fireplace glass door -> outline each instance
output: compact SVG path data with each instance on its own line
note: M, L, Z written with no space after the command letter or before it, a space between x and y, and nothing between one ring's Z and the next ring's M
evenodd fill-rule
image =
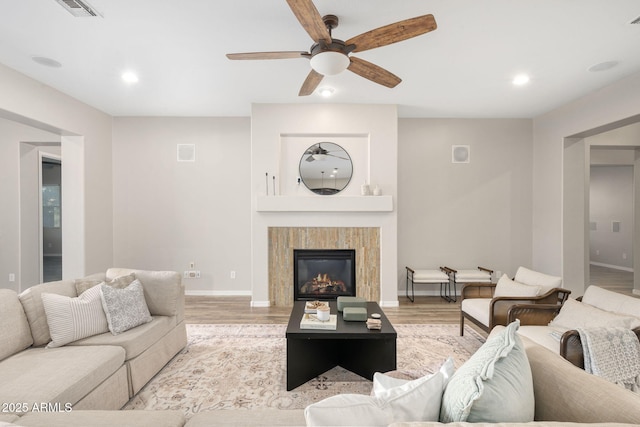
M294 300L326 300L335 299L339 296L356 296L355 281L355 250L311 249L313 250L294 250Z

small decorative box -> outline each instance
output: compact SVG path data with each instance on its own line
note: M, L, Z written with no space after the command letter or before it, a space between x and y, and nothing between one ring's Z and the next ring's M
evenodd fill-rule
M367 321L367 309L363 307L344 307L343 312L343 321L359 321L363 322Z
M345 307L361 307L366 309L367 305L365 298L361 297L339 296L337 299L337 308L339 312L342 312Z

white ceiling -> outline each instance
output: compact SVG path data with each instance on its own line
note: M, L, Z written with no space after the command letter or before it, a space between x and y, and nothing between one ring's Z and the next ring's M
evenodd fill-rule
M321 86L333 86L336 94L327 100L315 94L301 98L296 95L310 68L307 59L251 61L230 61L224 55L232 52L308 50L313 42L283 0L87 0L104 16L100 18L75 18L53 0L24 0L3 2L0 17L0 62L112 115L117 116L250 116L251 103L397 103L400 117L534 117L640 70L640 24L629 24L640 15L639 0L314 0L321 15L335 14L342 20L332 36L345 40L373 28L432 12L439 27L436 31L389 46L355 54L388 70L404 79L395 89L388 89L348 72L325 78ZM61 68L44 67L31 60L33 55L49 57L63 64ZM139 73L140 82L128 86L119 79L122 72L131 69ZM513 87L512 76L523 72L531 75L531 82L523 87ZM619 61L617 66L607 71L588 72L590 66L607 61Z

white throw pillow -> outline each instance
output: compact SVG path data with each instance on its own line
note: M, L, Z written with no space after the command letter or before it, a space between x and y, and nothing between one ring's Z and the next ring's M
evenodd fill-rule
M437 373L409 381L395 379L378 373L374 374L374 396L350 394L344 394L333 396L308 406L305 410L305 417L307 426L386 426L394 422L427 421L438 421L442 392L448 376L453 372L453 360L449 359ZM390 379L403 382L398 383L390 381Z
M494 293L494 297L506 296L507 297L533 297L539 295L542 286L524 284L510 279L506 274L504 274L497 282Z
M520 321L515 321L499 332L489 337L483 346L453 374L443 393L440 417L440 422L529 422L534 420L534 396L531 369L522 343L517 333Z
M572 330L578 328L590 328L607 326L608 327L621 327L629 329L640 327L640 318L632 317L606 311L578 301L574 299L569 298L564 303L559 313L548 325L563 331Z
M109 330L112 334L116 335L139 325L150 322L152 318L149 312L144 296L142 284L136 279L130 285L123 289L118 289L104 284L99 287L102 298L102 303L106 316Z
M542 287L541 294L543 294L554 288L558 288L562 287L562 278L557 276L553 276L531 270L524 267L519 267L514 277L514 280L521 283L529 285L539 285Z
M397 378L383 373L375 372L373 380L373 385L372 394L377 397L383 396L387 391L393 388L402 386L415 380ZM455 371L455 366L454 361L450 356L440 367L436 373L426 375L423 377L430 377L437 374L438 372L443 374L446 383Z
M82 338L108 332L107 320L102 306L100 288L96 287L88 290L78 297L74 298L50 293L41 293L42 300L49 328L51 340L46 347L50 348L59 347Z

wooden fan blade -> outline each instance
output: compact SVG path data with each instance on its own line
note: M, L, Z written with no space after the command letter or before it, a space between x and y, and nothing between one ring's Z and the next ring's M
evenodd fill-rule
M322 17L311 0L287 0L287 3L302 26L316 43L323 40L329 44L331 40L331 36L323 21Z
M258 52L236 53L231 53L226 55L228 59L235 60L261 60L278 59L301 58L303 54L307 54L307 52L291 51L283 51L279 52Z
M369 31L354 37L344 42L348 45L355 44L356 48L352 52L359 52L387 45L398 42L421 35L436 29L437 25L432 14L421 16L401 21Z
M381 85L392 88L399 84L402 80L397 76L386 70L376 65L362 59L355 57L350 57L351 62L347 69L358 75Z
M298 96L307 96L313 93L322 80L324 76L312 69L305 80L299 92Z

